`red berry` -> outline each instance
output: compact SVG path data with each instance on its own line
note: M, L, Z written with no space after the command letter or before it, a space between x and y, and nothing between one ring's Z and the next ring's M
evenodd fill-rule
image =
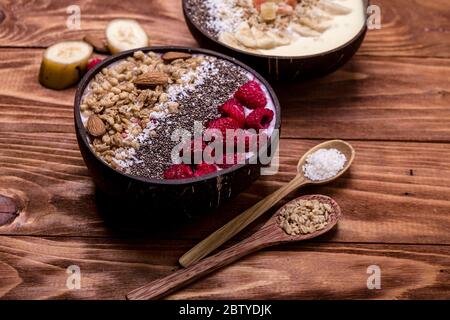
M198 177L204 175L216 172L217 170L217 169L216 165L212 164L205 163L201 163L196 166L196 168L194 176Z
M270 125L271 121L272 121L274 116L274 112L272 110L265 108L254 109L247 117L246 120L246 124L247 128L252 128L257 130L262 129L267 129Z
M91 70L96 65L102 61L102 59L98 58L94 58L89 61L87 66L87 70Z
M232 98L219 107L219 111L224 117L228 117L232 118L238 122L242 129L245 123L245 113L243 105L236 99Z
M184 179L192 177L194 174L190 166L189 166L185 164L175 164L171 166L164 172L164 178L172 180L173 179Z
M267 100L266 96L261 87L256 81L252 80L243 85L239 88L235 94L235 98L247 107L251 109L264 108L267 104Z
M241 164L244 163L245 157L243 154L239 154L236 153L232 154L224 154L223 156L222 163L219 163L216 165L223 169L226 169L231 167L237 164Z
M224 117L226 118L221 118L213 120L209 122L207 128L210 129L217 129L221 132L223 140L224 141L226 141L226 131L229 130L235 130L240 128L239 124L235 119L228 117Z

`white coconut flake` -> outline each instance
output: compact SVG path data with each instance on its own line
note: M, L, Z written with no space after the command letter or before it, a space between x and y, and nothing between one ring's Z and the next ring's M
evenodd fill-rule
M307 157L304 165L303 166L303 172L307 178L313 181L321 181L329 179L336 176L344 167L347 160L344 154L342 154L339 150L335 149L319 149Z
M212 19L207 22L208 26L214 30L218 31L219 33L224 32L234 32L239 25L244 21L244 11L238 4L238 0L205 0L205 5L208 9L209 12L212 17L216 17L216 19Z

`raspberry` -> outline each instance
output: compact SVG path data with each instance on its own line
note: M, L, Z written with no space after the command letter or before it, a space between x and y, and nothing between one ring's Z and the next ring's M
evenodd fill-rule
M246 120L246 124L247 128L252 128L257 130L262 129L267 129L272 121L274 116L274 112L272 110L265 108L254 109L247 117Z
M89 61L87 66L87 70L90 70L96 66L94 65L96 65L102 61L102 59L98 58L94 58Z
M207 145L203 139L201 138L203 137L198 137L194 139L193 139L185 145L184 145L182 150L180 152L180 157L184 158L183 159L183 162L188 163L192 163L196 160L196 156L201 159L203 158L203 152L205 149ZM188 154L185 158L184 154L185 150Z
M232 98L219 107L219 111L224 117L228 117L232 118L238 122L242 129L245 123L245 113L243 105L236 99Z
M242 164L245 158L243 154L239 154L236 153L232 154L224 154L223 156L222 163L219 164L219 163L216 165L223 169L226 169L231 167L237 164Z
M208 124L208 129L219 129L222 135L223 141L226 141L226 130L234 130L239 129L239 124L235 119L228 117L224 117L226 118L221 118L214 120L210 121Z
M185 164L175 164L171 166L164 172L164 178L172 180L173 179L184 179L192 177L194 174L190 166L189 166Z
M247 107L251 109L263 108L267 105L267 100L265 94L262 90L260 86L257 82L253 80L248 82L240 87L235 94L235 98Z
M208 174L213 173L217 171L217 169L216 165L212 164L204 163L202 163L198 165L197 164L194 176L197 177Z

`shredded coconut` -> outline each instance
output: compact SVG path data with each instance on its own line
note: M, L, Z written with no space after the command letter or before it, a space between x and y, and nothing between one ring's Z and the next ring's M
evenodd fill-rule
M224 32L234 32L239 25L244 21L244 15L245 11L242 7L238 6L238 0L206 0L205 4L209 11L211 16L217 18L207 21L208 26L214 30L218 31L219 33Z
M335 176L343 169L345 164L347 160L344 154L336 149L319 149L313 153L308 156L304 165L303 166L303 172L307 178L313 181L321 181L329 179Z
M212 62L217 58L205 56L205 60L195 69L189 71L181 77L181 83L176 83L169 85L167 89L168 101L175 102L179 100L183 97L189 96L197 87L203 84L205 79L218 74L219 71ZM128 140L135 139L141 144L145 142L151 143L150 135L152 131L157 129L159 125L159 120L170 116L170 114L165 103L161 103L156 105L159 106L162 111L154 112L150 113L150 118L154 121L150 121L145 129L136 137L129 136ZM113 159L116 163L123 168L128 168L137 163L139 163L134 155L136 150L125 149L120 155L119 157L124 159Z

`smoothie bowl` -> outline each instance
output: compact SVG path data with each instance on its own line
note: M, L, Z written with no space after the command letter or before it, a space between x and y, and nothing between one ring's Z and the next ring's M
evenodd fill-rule
M98 188L105 193L126 202L141 203L147 208L173 210L178 213L208 210L217 207L231 197L238 194L260 176L261 167L268 164L277 146L277 139L280 126L280 113L279 102L269 84L255 71L232 58L207 50L176 47L155 47L126 51L101 62L84 77L77 91L75 99L75 120L78 143L85 162Z
M369 2L365 0L183 0L183 8L186 21L191 32L198 42L205 47L223 51L249 64L265 76L277 80L294 80L319 76L334 71L350 59L359 48L366 34L366 10Z

